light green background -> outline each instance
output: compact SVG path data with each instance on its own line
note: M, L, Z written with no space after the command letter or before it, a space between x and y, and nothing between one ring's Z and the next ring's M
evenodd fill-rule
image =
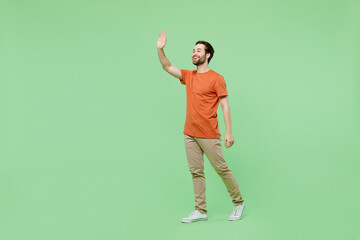
M2 0L0 6L0 138L1 149L0 184L1 193L0 216L0 238L4 240L179 239L360 239L359 227L360 91L360 5L358 1L307 0L214 1L49 1ZM168 41L164 50L171 63L179 68L195 69L191 62L192 50L197 40L208 40L216 50L209 67L223 75L227 83L235 144L224 152L225 158L236 177L247 206L242 220L234 222L226 220L232 209L231 200L223 183L205 157L205 170L207 182L208 221L184 225L179 220L195 209L191 177L186 160L183 136L186 106L185 86L162 69L157 57L156 42L160 30L167 30ZM222 112L219 106L219 123L223 141L226 133Z

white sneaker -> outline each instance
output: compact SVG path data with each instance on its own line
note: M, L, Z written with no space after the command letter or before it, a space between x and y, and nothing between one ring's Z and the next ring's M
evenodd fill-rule
M203 221L207 220L207 214L203 214L197 210L196 210L192 212L188 217L182 218L181 222L185 223L189 223L199 221Z
M244 203L241 205L234 206L234 208L231 214L228 219L232 221L234 220L238 220L241 219L242 214L245 207L245 203Z

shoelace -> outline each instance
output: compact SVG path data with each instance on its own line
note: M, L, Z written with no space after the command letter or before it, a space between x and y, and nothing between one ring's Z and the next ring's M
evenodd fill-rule
M232 212L232 215L238 216L239 215L240 209L242 207L235 206Z
M187 217L189 218L195 215L201 213L199 212L196 210L195 210Z
M189 218L193 216L194 214L195 216L196 210L192 212L188 217Z

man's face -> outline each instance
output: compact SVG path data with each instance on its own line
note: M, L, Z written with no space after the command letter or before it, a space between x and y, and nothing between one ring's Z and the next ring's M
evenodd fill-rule
M198 66L206 62L205 46L204 44L198 44L194 47L192 57L193 64Z

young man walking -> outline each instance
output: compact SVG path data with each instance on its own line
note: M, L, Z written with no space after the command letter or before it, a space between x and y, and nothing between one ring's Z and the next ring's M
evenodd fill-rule
M231 220L240 220L245 204L241 195L238 184L232 172L225 161L223 156L221 142L221 135L218 127L217 110L219 102L222 108L226 127L226 135L224 141L224 145L227 149L235 143L232 135L230 111L226 86L223 76L214 71L209 69L208 65L214 53L212 46L207 41L198 41L193 49L192 60L193 64L197 66L197 70L193 70L179 69L173 66L166 57L163 49L166 43L166 32L162 30L157 42L157 47L159 59L163 69L173 76L179 79L181 84L186 85L187 102L186 119L183 133L188 164L192 176L195 199L195 210L189 216L180 220L185 223L207 220L206 199L206 187L204 171L204 152L215 170L222 179L232 199L234 206L233 210L228 219Z

